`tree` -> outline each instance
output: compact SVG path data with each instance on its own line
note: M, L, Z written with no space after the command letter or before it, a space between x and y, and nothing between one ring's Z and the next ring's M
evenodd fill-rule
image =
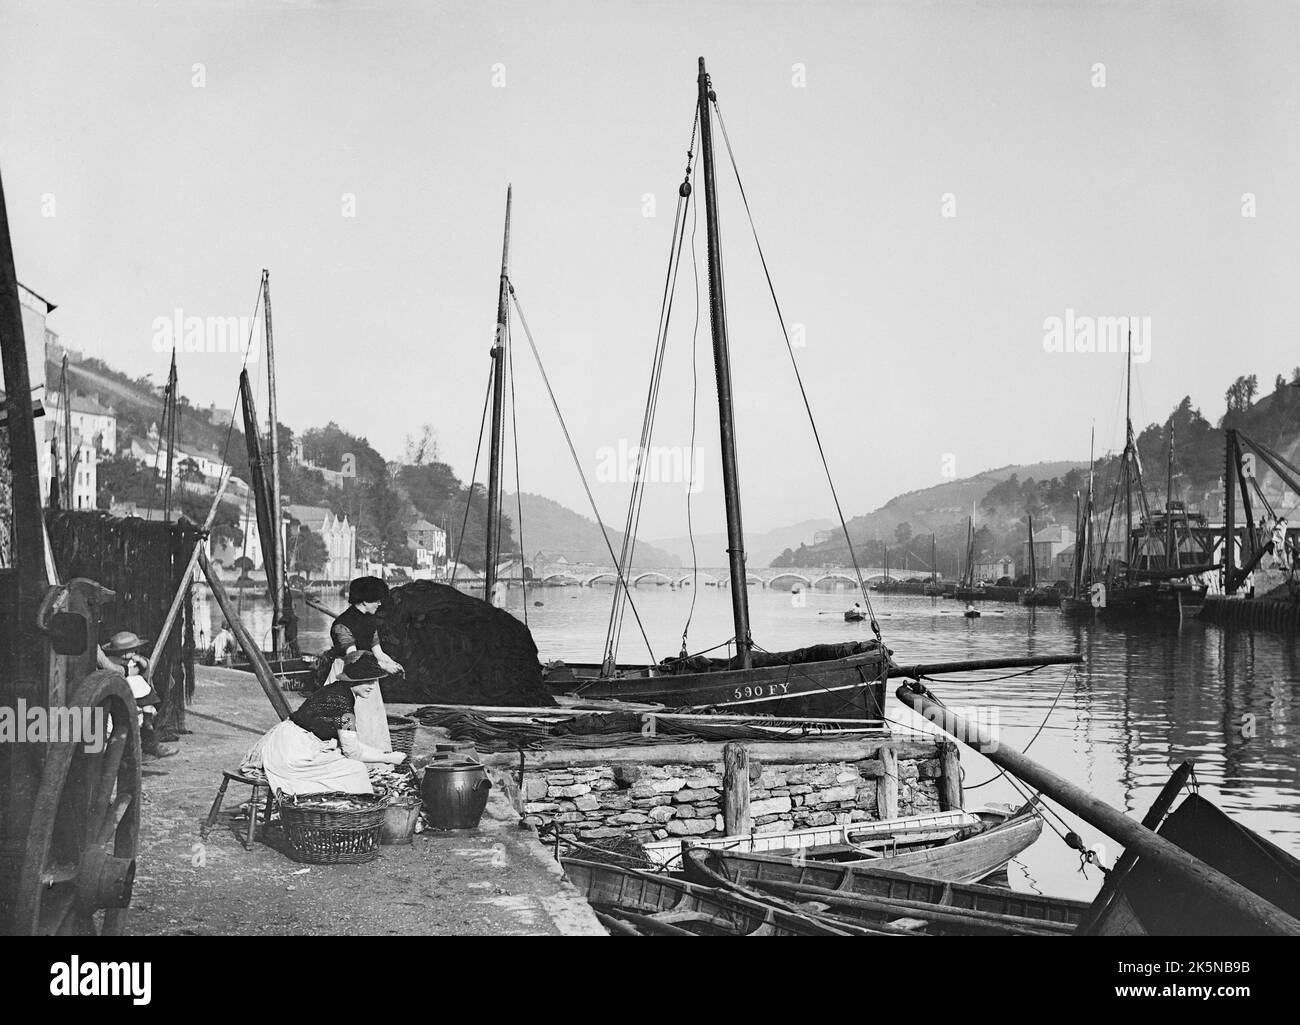
M246 555L242 555L235 559L232 566L240 572L240 579L246 579L250 572L254 567L254 561Z
M1248 377L1240 375L1225 392L1225 398L1229 412L1243 412L1250 407L1258 390L1258 376L1253 374Z
M424 465L426 461L436 463L439 459L439 447L432 425L425 423L418 435L408 435L406 439L405 461L409 466L420 467Z
M328 548L322 537L305 527L300 527L298 532L292 560L292 568L306 574L309 579L312 572L319 572L325 568L329 560Z
M128 456L113 456L100 461L96 468L98 494L96 505L102 509L108 509L113 502L133 502L140 507L160 504L159 475L153 467Z
M895 538L899 545L904 545L912 538L913 530L909 522L903 521L896 526L894 534Z

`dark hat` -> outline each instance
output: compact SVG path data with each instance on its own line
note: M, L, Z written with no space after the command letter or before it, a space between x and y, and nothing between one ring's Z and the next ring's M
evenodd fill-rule
M348 595L348 603L381 602L387 599L390 591L384 581L371 575L352 579L349 586Z
M102 646L102 650L108 655L121 654L137 651L146 646L146 642L133 632L124 630L114 634L107 643Z
M342 673L342 679L351 685L375 681L384 678L388 675L379 665L375 656L369 652L353 652L345 657L345 666Z

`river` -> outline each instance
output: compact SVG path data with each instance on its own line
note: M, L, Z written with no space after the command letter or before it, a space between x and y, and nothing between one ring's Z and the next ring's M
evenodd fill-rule
M1233 632L1197 622L1127 631L1100 624L1074 624L1054 610L981 602L982 618L968 621L955 601L912 596L871 595L885 642L899 663L1078 651L1088 659L1083 666L939 677L931 688L950 705L979 710L983 722L997 722L1001 742L1023 750L1043 764L1135 818L1141 818L1178 762L1192 759L1201 791L1227 813L1296 855L1300 855L1300 656L1296 638L1267 633ZM532 628L542 660L600 661L613 590L597 586L511 590L509 608ZM855 600L852 592L787 592L750 587L751 633L761 647L776 650L871 637L867 623L846 624L840 614ZM652 586L634 589L636 607L655 657L678 653L689 613L688 649L696 653L723 643L733 634L729 591L707 586L693 592ZM1095 867L1080 875L1078 857L1047 827L1042 837L1008 871L1013 888L1088 899L1101 884ZM962 748L968 807L981 802L1018 802L1017 792L982 755ZM299 629L303 651L324 650L328 624L324 616L308 609ZM644 661L648 653L632 614L626 615L619 661ZM932 729L894 696L890 686L885 716L900 729ZM1104 844L1106 865L1116 856L1113 842L1064 811L1064 821L1091 845ZM245 601L245 619L257 634L269 634L269 611L262 601ZM342 610L342 598L324 600Z

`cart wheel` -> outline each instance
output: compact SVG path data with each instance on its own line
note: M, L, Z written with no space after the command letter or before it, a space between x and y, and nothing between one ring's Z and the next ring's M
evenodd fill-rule
M35 804L15 905L14 928L17 935L115 935L123 932L134 879L140 816L140 744L137 707L126 680L116 672L101 669L86 676L75 689L67 708L96 708L95 721L105 743L98 752L87 752L85 743L50 743Z

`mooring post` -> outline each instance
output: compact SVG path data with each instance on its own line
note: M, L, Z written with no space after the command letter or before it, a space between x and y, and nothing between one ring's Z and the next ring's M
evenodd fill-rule
M939 741L938 746L939 776L938 783L940 811L963 810L964 803L960 759L957 744L951 741Z
M877 815L880 820L899 818L898 765L897 749L888 745L880 747L879 756L882 771L877 780Z
M750 806L750 789L749 754L747 747L740 743L727 743L723 750L724 778L723 809L724 833L729 836L748 834L752 832L752 820Z

